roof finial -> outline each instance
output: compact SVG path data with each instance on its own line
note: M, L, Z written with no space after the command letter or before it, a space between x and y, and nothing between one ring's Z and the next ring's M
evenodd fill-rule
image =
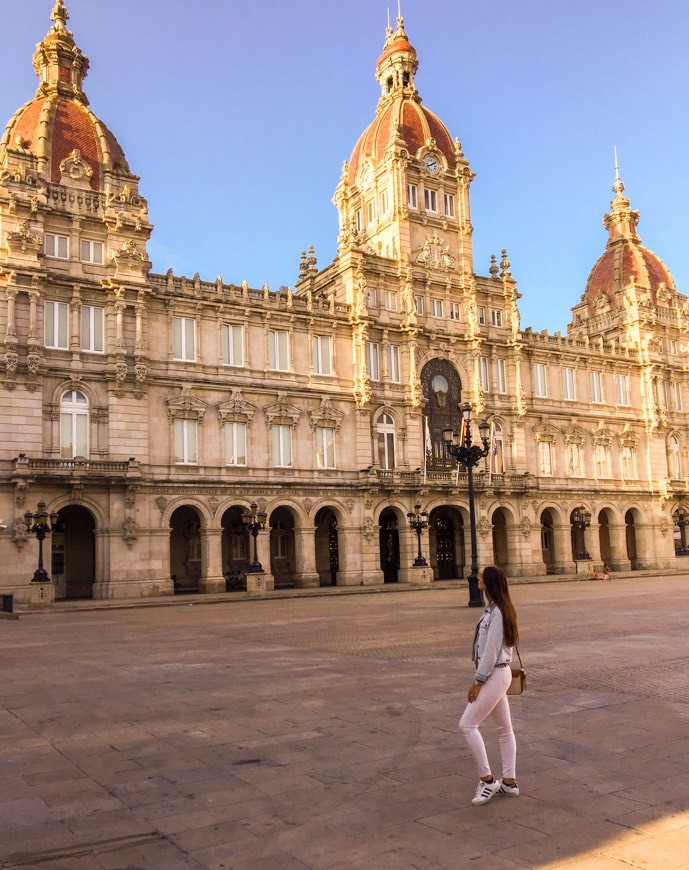
M55 6L51 14L51 19L54 23L54 29L60 31L66 31L66 23L70 16L64 4L63 0L56 0Z
M393 33L390 22L390 8L388 5L387 10L387 18L386 37L385 44L388 44L392 38Z
M614 148L615 176L615 181L613 187L613 191L616 195L616 198L621 197L625 187L621 180L619 172L619 168L617 151L616 144Z
M402 37L406 39L406 34L404 30L404 21L402 16L401 7L401 0L398 0L398 13L396 21L397 23L397 29L395 35L397 37Z

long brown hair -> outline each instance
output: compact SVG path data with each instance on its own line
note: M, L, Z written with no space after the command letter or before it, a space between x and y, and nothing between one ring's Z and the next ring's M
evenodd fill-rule
M519 643L519 635L516 612L511 600L506 575L498 566L487 566L483 571L482 577L488 599L499 608L502 614L504 631L504 641L507 646L513 646Z

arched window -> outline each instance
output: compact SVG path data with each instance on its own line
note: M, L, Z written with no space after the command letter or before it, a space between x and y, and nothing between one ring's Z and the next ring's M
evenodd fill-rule
M667 451L668 471L670 480L682 480L682 474L681 447L677 436L673 435L668 439Z
M71 459L78 456L85 457L89 455L88 441L89 413L88 399L81 391L71 390L63 394L60 403L60 457L66 459Z
M492 428L492 436L490 448L490 469L492 473L499 474L504 473L504 445L503 430L501 424L497 423L493 423Z
M394 421L391 415L382 412L377 419L377 432L378 462L381 469L386 469L391 470L395 468L395 430Z

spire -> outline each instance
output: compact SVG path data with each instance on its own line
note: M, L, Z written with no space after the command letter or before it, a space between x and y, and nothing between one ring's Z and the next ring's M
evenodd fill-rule
M639 219L639 212L630 209L630 201L624 194L625 186L620 177L616 146L614 150L615 158L615 179L612 189L615 195L611 203L611 213L604 215L604 224L609 232L608 246L622 240L632 240L638 243L640 242L636 229Z
M62 96L79 100L84 103L88 102L82 88L83 80L87 74L89 63L88 59L75 44L73 33L65 27L70 16L63 0L56 0L51 16L53 24L43 41L38 46L33 58L34 68L40 80L38 95L60 94Z
M377 62L376 76L380 84L383 98L401 91L418 98L414 85L414 75L418 68L416 51L410 43L404 27L404 22L398 2L398 14L395 31L390 27L388 10L388 23L383 51Z
M64 4L63 0L56 0L55 6L51 14L51 19L54 23L53 30L61 32L66 32L66 23L70 16Z

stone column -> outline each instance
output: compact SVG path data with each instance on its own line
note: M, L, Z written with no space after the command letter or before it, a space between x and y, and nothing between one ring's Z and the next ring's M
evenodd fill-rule
M226 588L225 580L222 570L222 528L205 528L200 530L202 554L202 574L199 580L199 591L203 593L211 593L224 592Z
M620 523L610 523L609 528L611 559L611 563L608 567L613 571L631 571L631 562L628 557L627 553L626 530L626 525L622 522Z
M315 528L311 526L294 528L295 560L297 568L294 573L295 588L317 588L320 584L319 574L316 569L315 550Z
M576 568L574 558L572 551L571 526L569 523L554 523L552 527L553 539L553 573L560 574L574 572Z

